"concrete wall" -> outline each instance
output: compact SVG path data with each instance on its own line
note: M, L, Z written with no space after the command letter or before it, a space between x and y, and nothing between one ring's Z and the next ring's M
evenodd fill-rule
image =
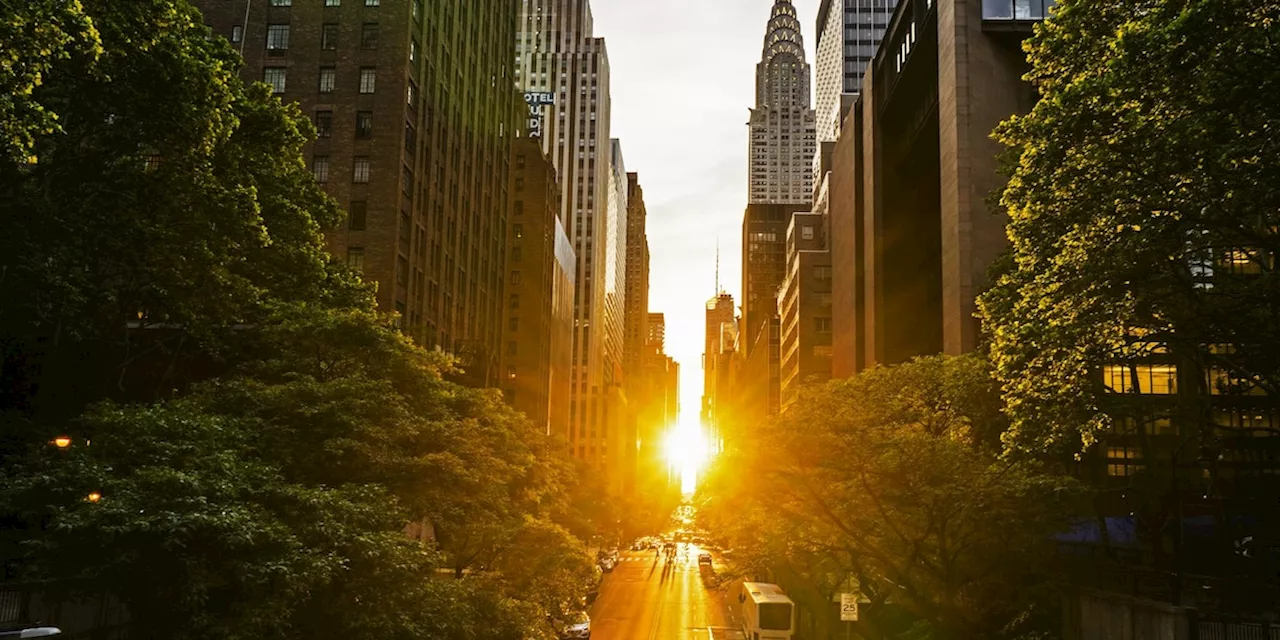
M1189 640L1193 637L1188 624L1188 617L1185 611L1166 604L1109 594L1084 592L1068 595L1064 600L1064 636L1066 640Z

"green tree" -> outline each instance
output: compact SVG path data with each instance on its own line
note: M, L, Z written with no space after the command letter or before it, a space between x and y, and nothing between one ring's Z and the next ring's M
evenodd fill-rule
M761 428L756 446L736 452L709 483L709 516L715 526L734 532L733 547L750 574L771 572L807 596L819 612L833 596L857 585L876 610L891 602L921 621L933 638L1004 638L1037 603L1034 589L1045 582L1052 556L1052 534L1066 529L1074 492L1069 485L1025 463L1001 461L979 436L1000 431L999 397L987 370L976 356L920 359L900 366L872 369L852 379L806 390L791 410ZM864 628L868 638L894 630L883 615L876 630Z
M1272 97L1280 87L1280 5L1252 0L1063 0L1027 44L1033 80L1043 96L1030 115L1009 119L994 135L1009 148L1011 178L1000 202L1010 217L1011 260L995 288L981 298L980 309L991 332L991 351L1012 423L1006 442L1015 451L1072 454L1118 427L1109 416L1117 406L1136 406L1115 391L1141 385L1102 385L1101 368L1115 364L1130 378L1143 360L1172 356L1179 366L1178 383L1193 397L1180 405L1178 418L1210 439L1214 421L1207 399L1218 386L1280 394L1280 287L1275 258L1280 247L1280 142L1274 132L1280 120L1280 106Z
M300 154L312 134L311 124L293 107L284 107L264 86L244 86L235 75L241 60L222 38L211 38L198 12L183 0L91 1L82 12L101 42L99 56L53 56L31 99L57 118L58 130L34 137L35 163L0 162L0 214L7 222L0 249L0 356L1 403L38 422L66 420L97 399L149 400L217 371L218 357L230 334L263 318L271 301L300 301L333 306L369 306L372 294L353 275L332 266L321 233L339 222L339 208L317 187ZM59 5L70 11L76 5L40 1L32 6ZM37 33L58 28L54 20Z
M100 52L97 33L79 0L27 0L22 2L0 2L0 40L5 46L0 52L0 133L0 161L24 164L32 160L31 154L37 137L59 132L58 114L47 108L36 94L53 68L60 63L75 56L92 63Z

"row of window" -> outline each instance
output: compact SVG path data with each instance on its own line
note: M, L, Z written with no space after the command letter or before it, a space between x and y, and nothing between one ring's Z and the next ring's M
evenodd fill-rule
M353 157L352 182L358 184L365 184L369 182L371 165L370 159L366 156ZM313 157L312 167L314 178L318 183L323 184L328 183L330 172L330 160L328 155L318 155Z
M318 138L328 138L332 136L333 124L333 111L316 111L314 121ZM372 136L373 122L373 111L358 111L356 115L355 137L360 138L368 138Z
M288 71L287 67L265 67L263 71L263 81L272 87L276 95L286 92ZM319 72L318 85L318 91L322 94L332 93L336 90L337 76L336 67L322 67ZM359 94L374 94L376 87L376 67L364 67L360 69L359 82Z

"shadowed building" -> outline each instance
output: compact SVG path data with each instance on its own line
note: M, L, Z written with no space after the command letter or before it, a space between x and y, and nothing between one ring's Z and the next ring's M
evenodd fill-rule
M826 249L824 216L812 213L795 213L787 233L788 257L787 274L778 296L780 331L779 379L780 391L779 409L784 412L795 402L802 384L826 381L831 375L832 306L830 254Z
M316 179L348 212L346 226L327 233L330 250L377 285L378 306L399 313L402 330L422 345L459 354L471 384L495 386L500 381L511 148L517 129L518 102L513 89L517 0L470 0L467 11L457 12L448 4L418 0L354 0L323 2L279 0L195 0L213 31L229 39L246 61L239 74L245 81L266 81L285 102L294 102L316 125L319 138L306 149Z
M856 104L848 113L838 141L830 202L835 300L835 375L847 375L877 363L897 363L918 355L971 352L977 345L976 297L987 287L987 270L1006 246L1004 216L991 213L985 198L1005 183L997 171L1000 148L988 135L1005 118L1031 110L1037 98L1033 87L1021 79L1029 68L1020 44L1046 10L1041 0L903 0L896 10Z
M544 147L559 174L563 196L560 217L573 244L577 259L569 440L573 455L597 467L606 467L617 426L616 413L607 410L608 403L621 401L621 391L612 386L621 364L621 288L612 289L617 305L609 312L607 285L623 274L609 272L618 269L621 247L608 252L608 244L618 236L609 229L609 205L619 203L612 162L613 150L610 137L610 81L608 55L604 39L593 36L593 16L588 0L520 0L516 19L518 47L512 56L516 63L515 82L523 91L544 94L554 103L554 116L546 118L540 132ZM610 320L617 321L616 333L609 329ZM608 362L610 352L620 359ZM606 351L611 343L617 350Z
M575 261L572 249L559 219L560 199L556 173L536 140L522 139L517 141L513 161L513 180L522 182L521 188L514 191L513 212L510 222L508 260L512 272L508 285L507 340L515 345L504 361L506 369L502 387L509 403L523 412L544 431L567 438L571 353L572 301Z

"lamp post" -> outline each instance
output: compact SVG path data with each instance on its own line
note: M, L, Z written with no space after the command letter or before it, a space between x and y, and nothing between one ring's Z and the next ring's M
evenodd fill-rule
M62 435L53 439L52 443L56 448L64 450L68 448L72 445L72 438L68 436Z

